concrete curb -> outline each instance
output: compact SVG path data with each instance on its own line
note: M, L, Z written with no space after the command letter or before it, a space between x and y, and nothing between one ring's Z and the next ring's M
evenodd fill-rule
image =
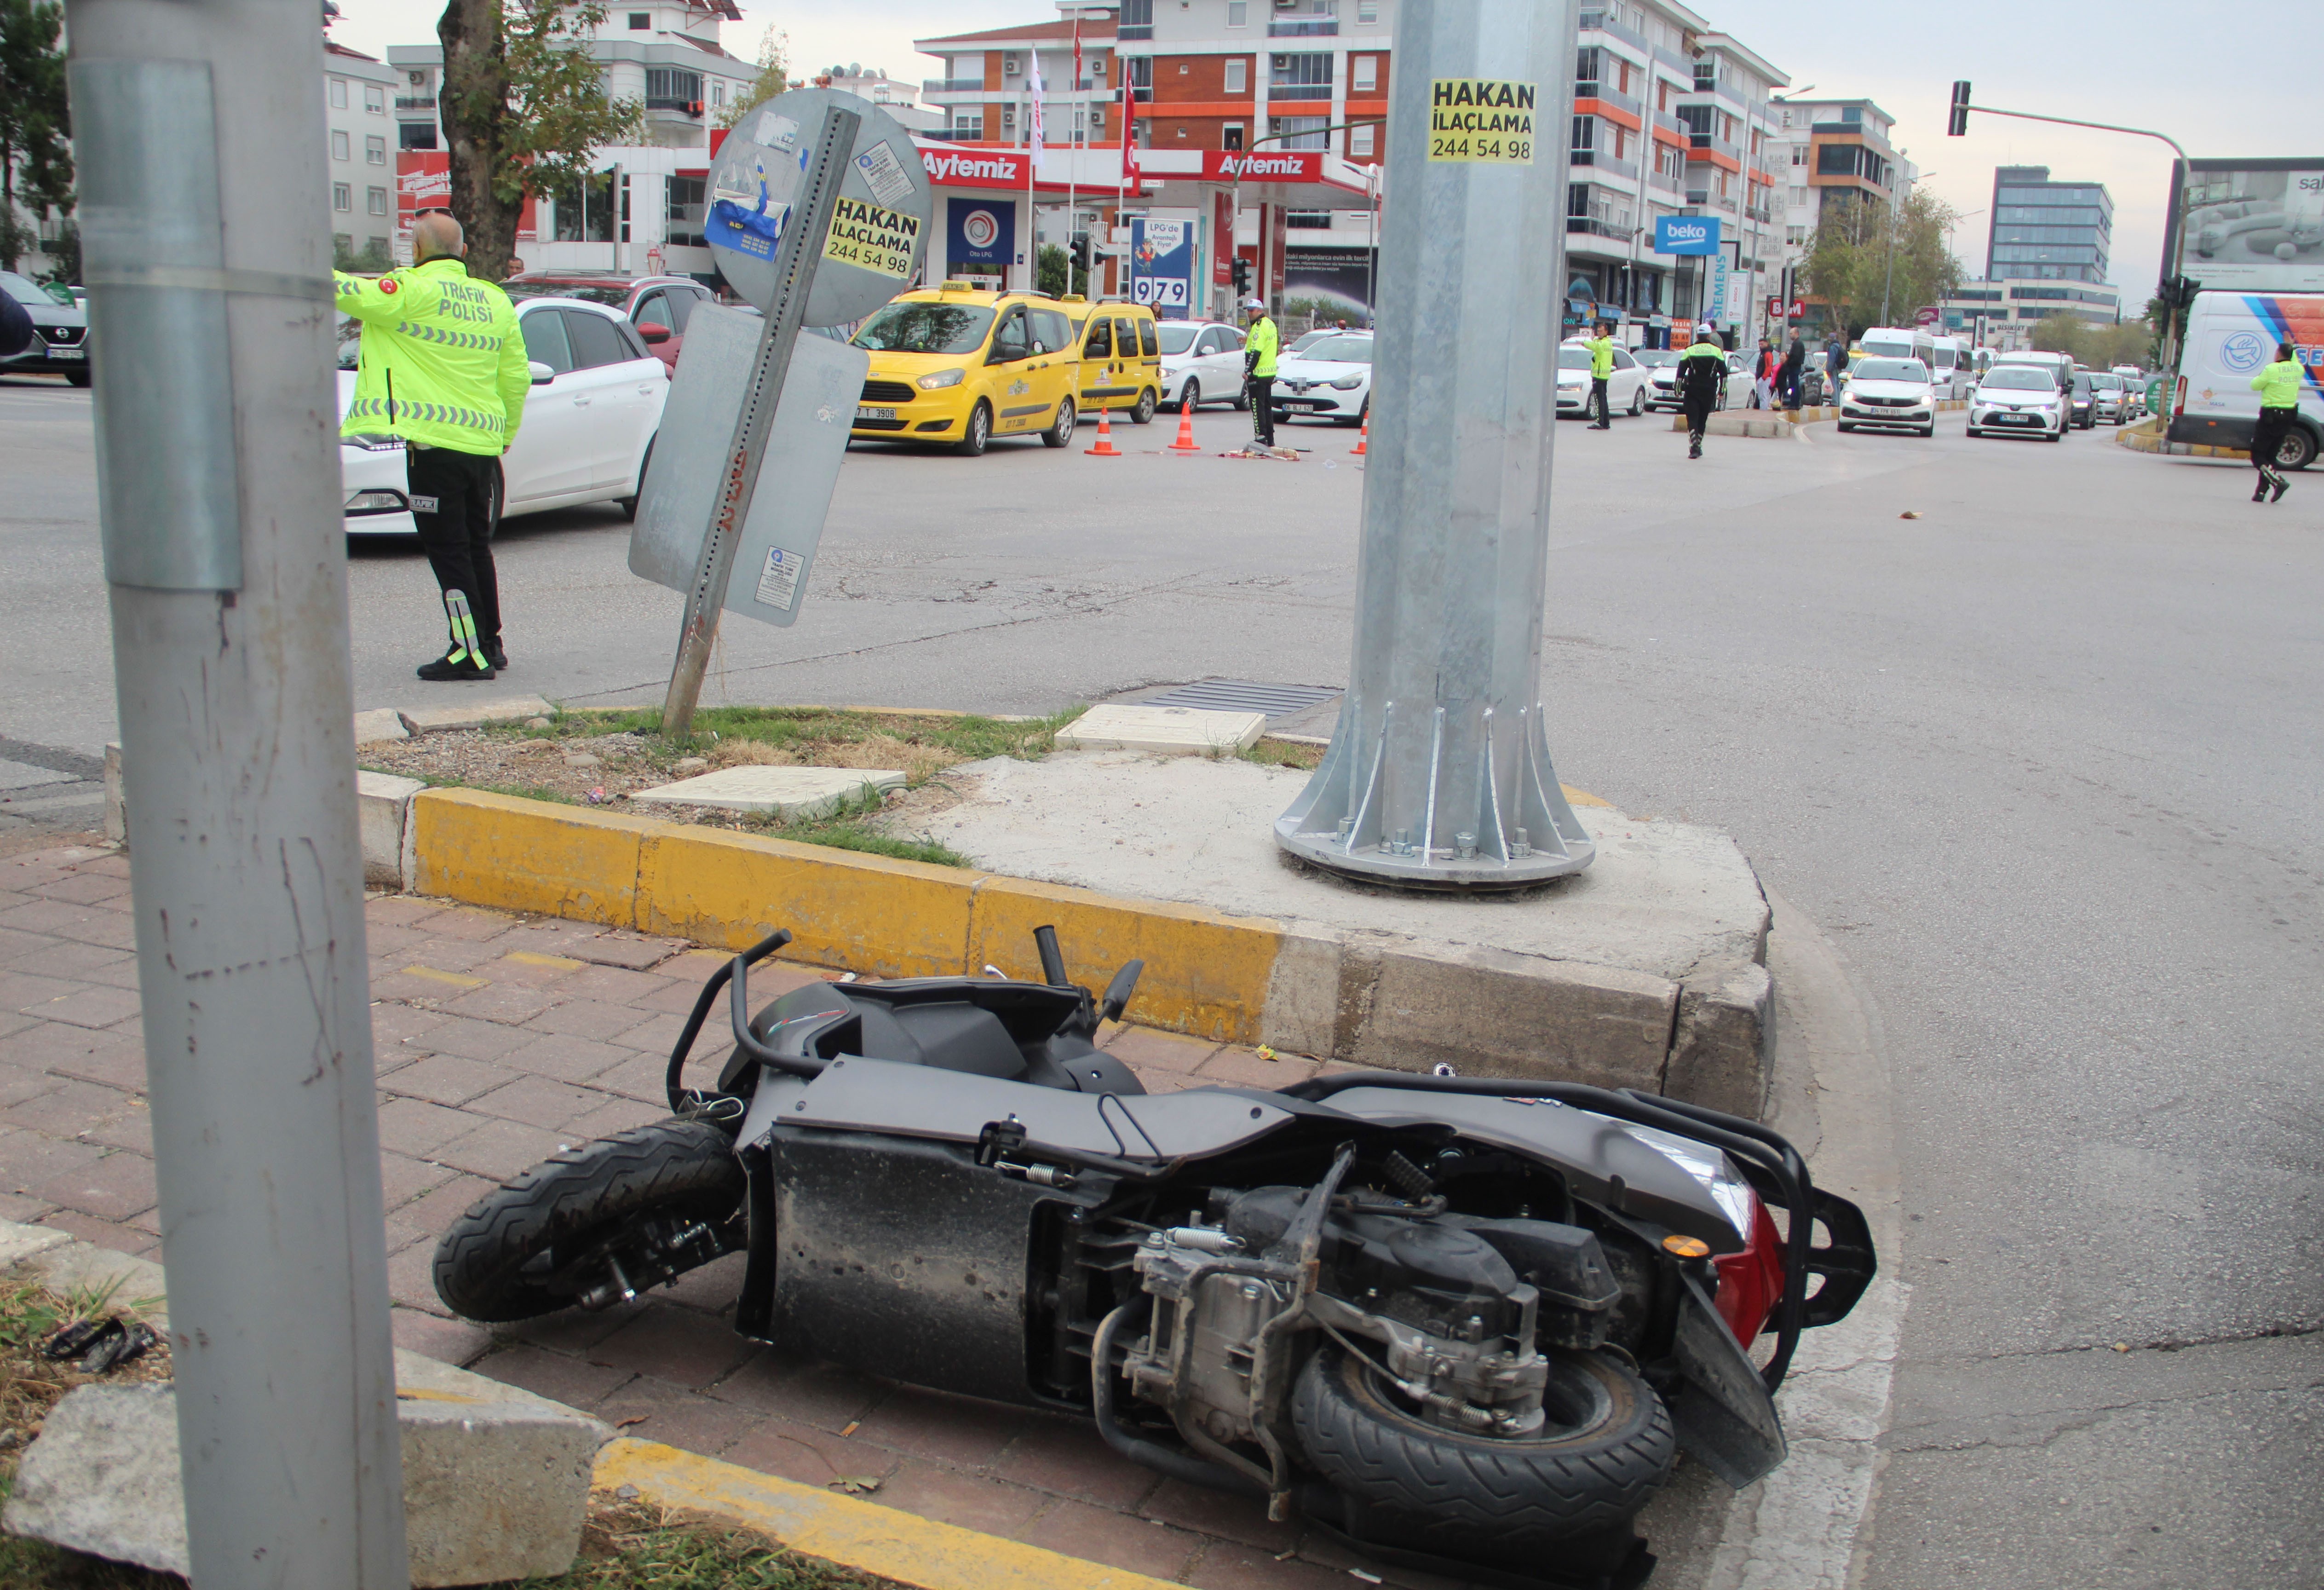
M1014 977L1039 978L1032 929L1056 925L1074 981L1101 987L1124 961L1144 959L1139 1021L1222 1043L1256 1044L1370 1067L1418 1070L1445 1060L1466 1070L1666 1090L1728 1112L1757 1116L1764 1098L1771 987L1763 966L1720 967L1678 978L1482 948L1430 949L1388 935L1305 926L1087 890L474 790L429 789L410 796L404 827L411 892L492 909L565 918L739 950L785 927L795 935L784 959L881 977L975 974L990 965Z
M1764 439L1791 437L1808 425L1834 421L1840 418L1840 409L1833 404L1792 410L1739 410L1731 407L1711 414L1705 434ZM1947 399L1937 402L1937 412L1962 411L1969 406L1966 401ZM1674 416L1672 430L1683 433L1687 428L1683 413Z
M2220 447L2208 444L2174 443L2164 439L2161 421L2158 415L2130 426L2117 427L2113 439L2115 444L2135 452L2155 455L2225 458L2248 462L2249 449Z
M722 1518L769 1534L795 1550L927 1590L988 1590L1002 1585L1016 1590L1172 1590L1168 1582L941 1522L646 1441L621 1437L608 1443L598 1456L594 1484L598 1492L626 1493L666 1507Z

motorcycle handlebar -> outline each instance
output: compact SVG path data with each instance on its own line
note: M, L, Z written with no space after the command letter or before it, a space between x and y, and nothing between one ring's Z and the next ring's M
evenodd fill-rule
M672 1052L666 1073L666 1091L673 1114L683 1110L682 1076L686 1061L720 989L732 981L739 998L746 986L747 968L792 941L793 936L788 929L780 929L714 972L699 994ZM747 1031L747 1016L737 1021L738 1032Z

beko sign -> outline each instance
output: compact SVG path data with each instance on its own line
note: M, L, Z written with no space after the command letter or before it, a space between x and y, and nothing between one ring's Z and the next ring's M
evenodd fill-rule
M1668 216L1656 218L1653 250L1659 254L1707 255L1718 253L1720 246L1720 222L1717 217Z

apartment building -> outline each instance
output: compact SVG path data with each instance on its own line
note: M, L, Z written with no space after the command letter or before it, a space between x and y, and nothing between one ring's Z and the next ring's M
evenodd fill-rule
M2121 319L2120 292L2112 285L2095 285L2021 274L2013 277L1972 280L1964 283L1940 304L1943 330L1974 338L1978 344L2008 350L2030 346L2031 332L2040 321L2058 315L2073 315L2095 324L2113 325Z
M1022 145L1030 136L1030 85L1037 72L1042 86L1043 137L1046 145L1085 148L1119 145L1123 125L1119 98L1121 83L1115 5L1064 1L1053 21L915 41L915 49L943 62L944 76L922 81L920 98L942 116L937 127L921 135L935 140L988 145Z
M853 94L878 106L916 137L926 137L947 124L945 115L920 103L918 84L892 78L881 67L864 68L859 63L831 66L807 79L813 85Z
M401 77L388 63L326 39L324 82L331 227L340 255L383 269L389 262L395 233L396 132L391 107Z

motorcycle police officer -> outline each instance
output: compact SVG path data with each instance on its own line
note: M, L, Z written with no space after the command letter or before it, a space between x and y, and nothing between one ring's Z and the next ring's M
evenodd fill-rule
M1679 364L1675 376L1690 434L1690 459L1700 459L1707 421L1729 372L1724 349L1709 337L1707 330L1698 330L1695 342L1687 348Z
M507 664L502 641L496 574L490 545L493 531L493 486L498 459L517 434L530 382L527 356L514 311L501 287L468 277L462 229L449 214L432 212L419 217L413 229L414 264L374 279L335 272L336 302L362 326L357 384L341 432L345 436L392 434L406 440L410 498L423 547L439 585L451 632L448 651L416 670L423 681L490 679Z
M1275 446L1272 393L1277 370L1279 334L1262 300L1253 297L1243 305L1249 318L1249 330L1245 346L1246 396L1253 417L1254 437L1258 446L1271 450Z

